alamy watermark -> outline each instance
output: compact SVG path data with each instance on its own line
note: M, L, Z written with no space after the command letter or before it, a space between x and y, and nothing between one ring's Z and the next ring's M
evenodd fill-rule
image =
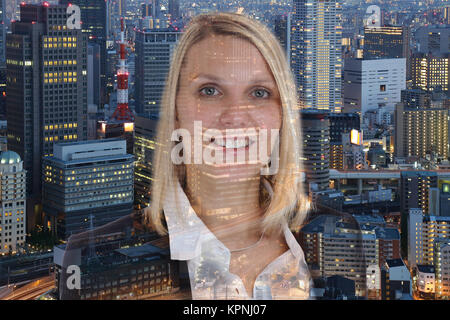
M68 16L66 23L68 29L81 29L81 11L79 6L73 4L69 4L66 10L66 12Z
M203 133L202 121L194 121L194 138L187 129L177 129L172 132L171 141L179 142L171 149L171 159L174 164L198 164L219 165L242 164L262 164L261 175L272 175L277 173L279 164L279 129L270 129L270 136L269 135L269 130L264 128L256 130L256 128L236 129L226 129L224 134L219 129L206 129ZM270 148L269 143L269 136L270 138Z
M366 24L365 22L366 27L373 28L381 27L381 9L379 6L375 5L370 5L366 10L366 14L369 15L366 19Z

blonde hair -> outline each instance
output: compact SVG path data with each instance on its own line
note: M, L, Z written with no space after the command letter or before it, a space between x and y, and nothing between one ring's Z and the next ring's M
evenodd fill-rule
M170 138L175 127L176 109L176 99L179 77L188 50L196 43L212 35L231 35L245 39L254 45L265 59L277 84L281 100L282 110L282 125L280 133L279 168L277 174L267 177L273 189L273 196L269 199L262 224L263 229L267 232L280 232L283 221L287 222L291 228L298 228L306 217L309 207L309 202L304 193L303 183L300 178L303 171L301 161L303 140L301 136L298 102L294 80L283 51L278 41L265 25L242 14L224 12L201 14L192 19L180 40L173 55L171 64L162 98L160 116L157 133L157 146L153 160L154 176L151 192L151 205L144 210L146 222L162 235L168 233L163 223L163 204L165 195L170 187L175 192L176 182L180 177L179 168L171 161L170 152L175 144Z

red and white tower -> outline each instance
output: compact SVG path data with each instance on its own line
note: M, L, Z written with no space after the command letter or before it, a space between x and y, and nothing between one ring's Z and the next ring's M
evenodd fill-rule
M124 32L124 20L125 19L121 18L121 30L119 46L119 67L117 73L117 107L113 114L110 118L120 121L130 122L134 122L134 116L128 106L128 80L129 74L126 63L126 44Z
M97 139L116 138L126 139L127 143L127 152L132 155L133 151L134 131L134 122L135 118L128 105L128 81L129 73L126 64L126 45L124 33L124 21L121 17L121 36L119 44L119 52L120 58L117 73L117 107L111 117L107 120L98 121L97 126Z

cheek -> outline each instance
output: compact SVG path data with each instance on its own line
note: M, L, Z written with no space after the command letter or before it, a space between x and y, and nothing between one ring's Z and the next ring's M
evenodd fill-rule
M269 106L266 108L262 108L257 112L256 112L254 117L257 121L260 128L271 129L280 129L281 127L282 118L281 111L281 107L279 106Z

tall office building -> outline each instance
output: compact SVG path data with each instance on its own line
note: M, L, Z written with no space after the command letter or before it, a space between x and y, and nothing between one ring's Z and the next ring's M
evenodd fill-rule
M170 65L170 60L181 33L173 28L165 29L150 29L136 30L135 53L135 65L140 67L136 68L135 79L135 109L137 114L159 115L160 105L163 90Z
M274 30L273 30L275 35L279 41L286 54L287 61L290 62L291 40L291 26L292 16L291 12L286 14L278 15L274 18Z
M416 49L420 53L430 53L434 55L445 54L449 52L450 36L450 25L433 25L431 26L424 26L419 28L416 32L414 38L416 39L418 48Z
M406 76L408 80L410 77L410 43L409 45L410 32L408 26L395 26L373 27L366 27L364 29L364 45L363 56L365 60L379 59L406 58Z
M145 17L150 16L154 18L159 18L161 14L161 11L160 0L150 0L148 4L148 2L141 5L142 11L142 17Z
M360 116L356 113L330 113L328 116L330 123L330 142L342 142L342 134L346 134L351 132L353 130L360 130Z
M405 157L416 156L424 159L428 156L432 159L438 158L447 159L449 154L448 147L448 131L449 127L448 118L448 110L444 108L406 108L403 103L398 103L395 110L395 156L400 157Z
M370 60L354 59L345 59L343 78L344 77L343 86L344 108L345 112L359 112L363 115L370 110L384 110L384 112L393 112L396 103L400 101L401 94L401 90L406 89L406 61L404 58L394 59L382 59Z
M421 53L416 53L411 56L411 70L412 84L413 88L418 88L427 91L433 91L437 90L448 91L449 87L450 73L449 59L450 53L436 55Z
M401 91L401 101L407 109L408 108L429 108L431 105L431 101L432 97L431 93L428 92L420 89L406 89Z
M352 135L358 134L360 129L360 118L358 113L330 113L328 116L330 123L330 169L343 170L353 168L355 167L356 161L348 161L353 154L352 149L356 149L352 143Z
M450 179L439 179L438 183L438 187L430 189L430 200L429 214L436 216L450 216Z
M436 188L438 179L436 172L420 171L402 171L400 174L400 202L401 224L401 238L402 256L406 257L408 253L408 248L412 245L408 243L409 235L408 221L411 221L411 217L410 210L418 208L425 214L428 214L430 205L429 200L430 188Z
M126 153L126 141L119 139L106 139L104 140L85 141L70 143L63 143L55 144L53 157L44 158L43 169L43 194L45 219L59 239L65 239L72 234L88 230L92 221L93 227L97 227L113 221L131 213L133 209L133 166L134 156Z
M135 203L139 209L147 207L150 202L150 194L152 179L152 161L156 143L156 132L158 119L154 117L146 117L138 114L135 119L135 137L134 144L135 166Z
M340 112L342 107L341 94L341 72L342 68L341 49L342 36L341 15L342 9L340 0L331 0L327 1L317 0L294 0L291 27L291 66L298 89L298 93L301 104L305 107Z
M330 125L327 113L324 113L317 110L302 110L301 115L303 134L303 155L304 157L303 162L306 173L306 182L309 184L313 183L317 184L319 190L324 190L328 188L329 184L329 163L330 141Z
M446 24L450 24L450 6L449 8L448 6L444 8L444 17Z
M6 28L6 9L5 0L0 0L0 64L1 66L4 62L5 58L5 48Z
M87 77L88 86L87 84L88 92L87 96L88 98L88 105L94 104L98 107L100 104L101 71L100 68L101 64L100 53L100 46L95 43L89 43L88 46L87 74L88 78Z
M107 53L107 40L109 29L108 31L107 18L108 14L107 12L109 1L101 0L59 0L60 4L66 5L73 4L80 6L81 16L81 25L83 32L88 35L88 41L98 44L100 47L100 73L101 81L100 90L101 104L107 103L107 94L106 90L108 77L112 77L108 73L108 65L109 63Z
M26 204L25 189L26 173L23 167L23 162L18 154L12 151L5 151L0 154L0 175L1 179L0 198L0 254L7 253L13 253L17 251L17 246L25 244L26 232L26 217L25 212Z
M373 27L366 27L364 29L364 45L363 58L369 60L383 58L405 58L408 60L410 50L409 45L409 28L406 26L395 26Z
M21 5L21 20L12 23L11 34L7 35L6 55L7 61L7 91L8 149L17 152L24 162L24 167L27 172L27 196L33 201L27 201L27 219L29 229L35 224L35 205L40 201L42 183L41 179L42 157L53 155L53 143L61 141L85 140L87 136L87 46L86 37L79 29L67 29L66 5L52 5L46 2L41 5Z
M180 12L180 5L179 0L170 0L168 1L169 13L171 17L171 20L176 20L180 18L181 17Z

